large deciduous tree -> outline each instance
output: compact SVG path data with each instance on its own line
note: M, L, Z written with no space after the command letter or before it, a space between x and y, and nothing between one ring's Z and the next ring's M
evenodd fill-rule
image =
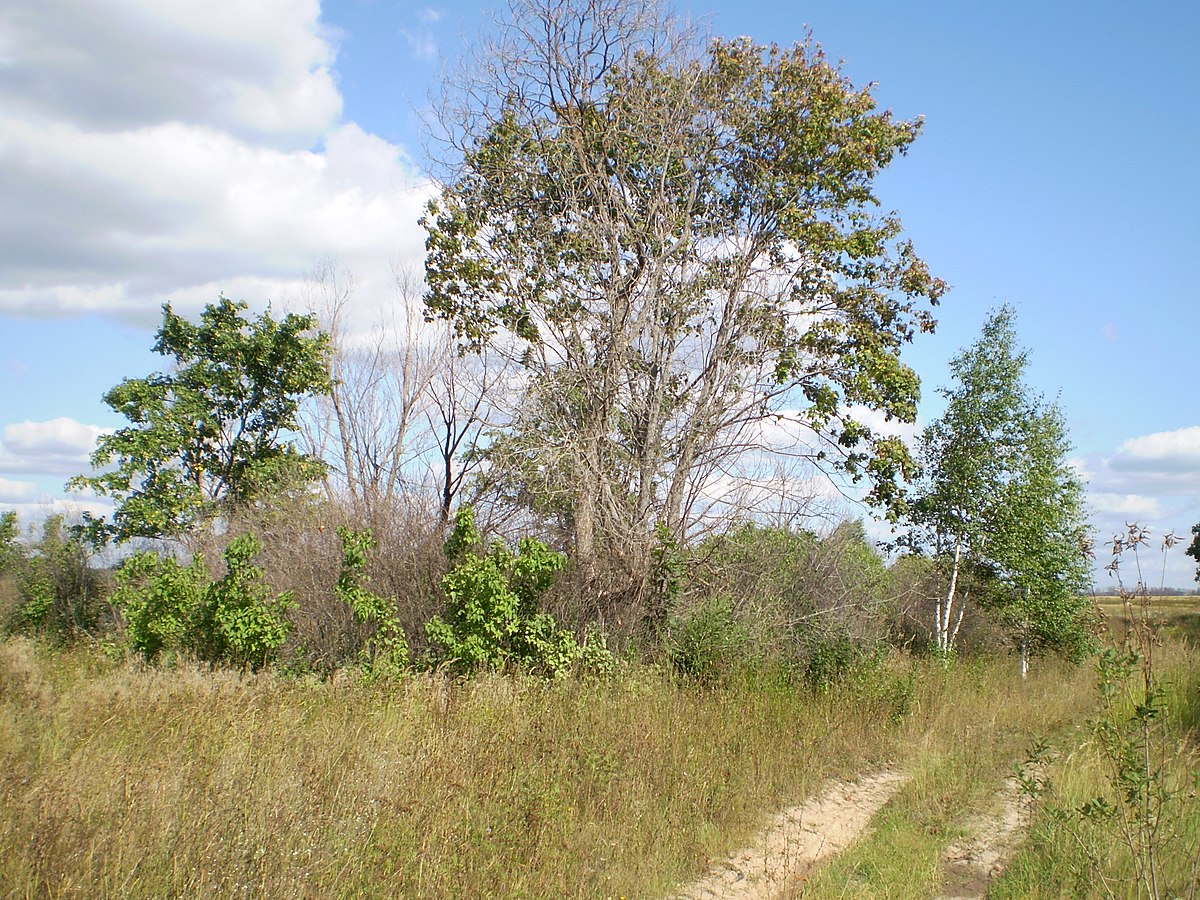
M1007 305L988 317L979 340L952 360L950 368L957 384L942 391L948 403L943 415L924 430L918 447L924 475L914 490L909 514L914 527L909 538L944 563L947 587L935 606L934 640L939 653L952 653L967 600L960 581L967 568L994 581L986 601L992 611L1011 631L1021 651L1023 673L1030 650L1057 650L1073 656L1088 643L1087 605L1082 598L1088 575L1082 487L1067 461L1070 445L1060 410L1032 395L1023 382L1028 356L1017 344L1013 310Z
M242 316L248 305L222 297L204 308L199 323L189 322L166 305L153 350L173 361L168 371L124 381L105 394L104 401L131 424L101 437L90 461L100 474L74 478L68 487L88 487L117 501L112 523L101 523L103 532L120 542L136 537L175 537L270 487L315 476L321 463L296 451L284 438L294 428L301 399L329 389L326 335L313 332L313 318L290 313L277 321L267 312L251 320Z
M510 468L509 482L533 491L532 504L566 521L580 570L592 573L600 556L621 563L636 584L647 575L657 524L681 539L705 512L709 484L728 476L735 460L764 449L764 422L782 420L809 435L809 460L869 479L873 500L892 502L911 462L901 442L873 432L855 409L912 422L919 382L899 354L916 331L933 329L930 309L945 289L903 238L897 216L879 211L873 178L914 140L921 126L878 109L869 88L855 88L811 41L788 48L758 46L747 39L701 41L644 0L511 0L509 15L474 60L474 75L454 81L443 119L457 154L441 193L426 215L429 314L452 321L464 346L508 353L525 369L525 391L507 439L496 441L492 464Z

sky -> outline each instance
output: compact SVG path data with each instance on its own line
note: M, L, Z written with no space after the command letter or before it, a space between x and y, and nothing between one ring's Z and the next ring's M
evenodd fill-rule
M96 436L123 423L100 398L124 377L144 377L162 364L150 349L164 302L190 316L221 294L278 310L304 307L307 276L324 260L335 260L356 278L355 321L368 324L392 301L395 269L421 270L424 235L417 221L433 190L424 124L430 91L491 21L494 6L478 0L409 3L385 0L7 0L0 9L0 505L28 519L74 504L105 511L97 497L65 498L64 481L84 471ZM1200 4L1189 2L888 2L676 0L676 10L718 35L786 45L812 34L857 86L873 82L879 103L904 118L925 117L922 136L876 183L885 208L897 210L920 255L953 287L938 310L939 330L918 339L905 355L924 383L920 424L940 415L950 358L975 340L990 309L1012 303L1021 340L1031 353L1028 384L1061 406L1075 447L1072 459L1087 482L1090 514L1101 544L1132 521L1185 536L1200 519L1200 401L1196 393L1200 331L1200 180L1195 161L1200 139ZM1149 583L1192 588L1196 565L1183 554L1184 540Z

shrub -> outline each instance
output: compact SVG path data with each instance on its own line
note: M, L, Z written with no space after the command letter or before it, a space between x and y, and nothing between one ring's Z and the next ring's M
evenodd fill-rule
M129 646L151 662L164 651L189 652L206 661L227 663L243 668L258 668L271 662L287 637L290 626L286 616L293 603L290 593L273 594L258 566L253 561L261 546L253 535L244 535L233 540L225 550L226 575L218 581L210 581L201 555L197 554L188 566L147 551L128 559L117 574L118 587L112 599L126 620L125 638Z
M172 558L165 558L148 551L129 558L117 572L113 602L125 619L125 640L129 647L139 653L148 661L155 661L163 651L178 652L189 648L192 642L193 618L202 605L208 581L202 558L197 555L188 567L181 566Z
M0 528L0 540L3 544L0 563L15 581L17 595L13 625L20 630L35 632L60 640L69 641L82 634L96 634L105 623L108 611L107 598L109 587L107 574L91 566L91 550L77 528L68 525L62 515L49 516L43 524L40 538L26 552L16 541L16 514L6 513Z
M375 631L366 641L360 659L364 672L372 676L399 677L407 671L409 664L409 649L404 630L397 615L395 600L385 598L367 589L363 583L368 551L376 545L371 529L359 532L341 526L337 532L343 548L342 568L334 593L351 609L355 621L374 625Z
M223 555L228 571L222 579L211 584L206 592L202 612L200 635L201 641L211 641L211 650L207 657L214 661L224 661L243 668L257 668L272 661L276 652L286 639L290 626L286 613L294 604L290 593L273 594L265 580L263 570L254 564L253 559L261 551L261 544L252 534L245 534L231 542Z
M678 674L704 682L722 681L746 664L751 641L747 629L735 617L732 600L725 596L713 596L695 604L682 615L671 619L668 626L669 656L673 668Z
M465 672L499 668L510 662L542 674L559 675L570 670L584 653L571 631L560 628L552 615L538 611L538 602L565 564L565 557L532 538L521 538L515 551L496 540L481 554L482 539L469 506L458 511L452 532L446 543L446 553L454 566L442 581L447 598L445 617L436 616L427 623L426 630L438 658L455 670Z

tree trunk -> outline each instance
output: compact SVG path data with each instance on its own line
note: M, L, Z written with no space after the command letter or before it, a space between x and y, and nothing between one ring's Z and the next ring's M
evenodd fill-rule
M939 600L937 611L937 650L946 658L952 652L955 638L962 620L964 609L960 609L958 619L952 630L950 625L957 589L957 583L961 567L962 555L962 537L957 537L955 547L955 552L950 583L944 603Z

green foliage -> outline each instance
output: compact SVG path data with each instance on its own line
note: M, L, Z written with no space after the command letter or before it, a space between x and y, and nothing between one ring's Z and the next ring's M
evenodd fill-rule
M289 593L274 595L265 581L263 571L252 562L262 547L253 535L246 534L231 541L223 556L227 571L220 580L210 581L202 558L198 554L187 567L151 552L140 553L128 559L118 572L113 601L126 620L125 639L130 648L142 654L147 661L154 661L164 653L191 653L205 661L256 669L273 661L291 629L286 615L294 603Z
M209 581L202 557L196 556L188 566L180 566L175 559L147 551L135 555L124 562L116 575L117 586L112 599L125 621L124 639L128 646L149 661L155 661L164 653L173 655L193 648L197 617L204 607Z
M535 671L555 676L567 672L582 658L583 650L570 631L559 628L552 616L537 609L538 602L565 564L565 557L532 538L521 538L515 551L497 540L481 553L482 539L469 506L457 512L454 527L446 545L447 555L455 564L442 582L448 600L445 617L435 617L426 624L427 635L439 651L440 658L454 670L464 672L499 668L510 662Z
M252 562L261 549L261 544L252 534L246 534L238 537L228 545L223 556L227 569L226 575L211 585L206 593L201 619L201 642L209 644L208 658L221 660L243 668L257 668L270 662L286 639L291 626L285 615L294 604L290 592L274 595L265 580L263 570Z
M19 528L17 517L15 511L6 511L0 514L0 575L6 574L14 570L24 558L23 550L18 542Z
M940 652L951 653L955 634L949 623L960 576L968 565L996 580L996 588L987 592L989 610L1011 634L1023 653L1054 651L1076 659L1090 651L1092 623L1084 596L1089 576L1083 488L1067 460L1071 447L1061 411L1032 395L1023 382L1028 356L1017 344L1013 310L1006 305L987 319L981 339L950 362L957 386L941 391L948 401L944 415L925 429L919 447L924 473L910 505L910 543L931 553L944 564L950 589L944 604L938 604L937 641Z
M15 625L22 630L40 633L58 640L69 640L81 634L95 634L104 623L108 583L104 573L91 567L90 549L77 526L68 526L62 515L52 515L43 523L40 537L26 550L15 541L16 517L7 518L2 524L4 547L0 552L5 569L15 576L18 600Z
M757 660L771 659L792 672L812 672L811 682L832 682L849 671L851 658L871 654L883 636L890 607L886 601L888 579L883 560L867 539L861 522L845 521L826 534L746 523L707 540L694 551L694 566L685 601L697 606L701 622L710 619L716 611L707 607L715 596L729 600L731 616L747 634ZM836 662L845 656L846 665Z
M101 474L72 478L69 488L87 487L117 500L113 523L94 523L97 535L123 541L136 537L175 537L224 509L247 501L282 482L311 479L321 465L283 443L284 434L295 427L300 402L306 397L326 391L330 385L326 362L329 341L325 334L310 335L313 318L290 314L277 322L268 312L250 321L241 315L248 305L222 298L204 308L199 325L188 322L165 304L154 350L173 362L167 372L124 381L106 394L103 400L131 424L99 439L91 463Z
M370 529L360 532L340 526L338 532L343 551L342 567L335 589L336 596L350 608L356 622L375 624L375 632L367 641L362 652L362 665L365 673L372 677L399 678L409 669L409 646L397 614L395 600L382 597L364 586L367 553L377 545Z
M811 41L785 49L740 39L693 43L668 23L606 14L595 3L514 3L508 57L487 59L482 69L501 80L461 86L465 106L462 165L426 213L428 313L452 323L463 346L476 350L495 342L512 349L529 374L516 428L493 448L492 466L531 509L570 521L582 565L603 554L605 540L636 542L640 565L649 565L655 522L663 522L678 540L700 510L684 501L697 471L710 471L749 444L740 436L748 421L786 409L804 427L828 440L827 453L812 453L813 465L838 468L869 484L871 500L894 506L912 465L902 441L876 433L850 411L864 408L912 422L919 392L917 375L899 358L904 344L935 325L930 311L946 288L917 256L894 215L880 213L873 178L914 141L921 126L878 109L869 88L856 89ZM572 56L585 32L607 51ZM542 102L563 84L573 85L570 100ZM537 34L539 47L519 46L522 36Z
M683 614L672 618L669 624L669 655L672 666L678 674L707 684L725 681L747 666L751 645L750 635L745 626L736 619L731 599L717 595L701 600Z

